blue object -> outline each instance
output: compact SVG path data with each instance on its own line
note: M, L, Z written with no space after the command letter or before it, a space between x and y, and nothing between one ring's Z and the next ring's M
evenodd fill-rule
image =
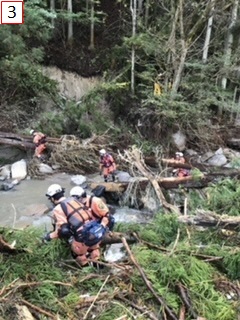
M86 223L80 233L77 235L76 240L80 242L83 242L85 245L90 247L95 245L100 242L103 238L107 230L105 227L98 222L96 221L93 221Z

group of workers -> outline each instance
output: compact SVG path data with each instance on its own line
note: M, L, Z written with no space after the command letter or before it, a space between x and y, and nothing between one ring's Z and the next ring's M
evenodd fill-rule
M99 152L100 157L99 161L99 165L100 175L103 175L104 181L108 182L111 177L114 183L116 179L116 164L114 159L112 155L108 153L107 153L105 149L101 149ZM34 130L30 130L30 133L33 137L33 142L35 145L35 157L42 161L44 160L44 153L46 149L47 139L46 135L41 132L38 132ZM190 176L189 175L190 173L188 169L183 168L173 169L173 176L182 177ZM183 153L181 152L177 152L176 151L174 160L179 163L185 163L185 159Z
M65 239L70 245L72 255L75 259L79 266L84 267L90 264L93 266L102 266L98 263L100 256L100 245L103 238L107 231L112 231L114 224L114 220L105 201L99 197L87 195L86 191L81 186L76 186L71 189L68 197L65 196L65 189L58 184L51 184L48 189L46 195L54 206L53 212L54 230L45 234L42 241L47 242L53 239ZM114 182L116 178L116 164L112 155L108 153L104 148L99 151L99 165L100 175L103 175L104 181L108 182L110 178ZM31 130L30 132L33 137L33 142L35 145L35 155L40 161L44 161L44 154L47 147L47 136L41 132ZM189 170L183 168L173 169L173 175L179 177L184 177L189 175ZM185 159L182 152L176 152L174 160L178 163L185 163Z
M68 197L65 196L65 189L58 184L51 184L48 189L46 195L54 206L52 215L54 230L45 234L43 238L43 242L48 242L54 239L65 239L70 245L72 255L75 259L79 266L84 267L90 264L95 267L101 267L98 262L100 255L100 244L106 232L112 230L114 225L114 218L109 211L107 204L99 197L87 195L86 191L81 186L76 186L71 189ZM100 175L103 175L104 181L108 183L110 176L115 182L116 166L115 161L111 154L107 153L105 149L99 150L99 165ZM33 137L33 142L35 146L34 156L41 161L45 161L45 152L47 148L47 136L41 132L32 129L30 133Z
M100 157L99 161L99 165L100 175L103 175L104 181L108 182L110 177L111 177L113 182L115 181L116 177L116 164L114 159L112 155L108 153L107 153L105 149L101 149L99 152ZM45 157L44 154L47 148L47 136L41 132L32 129L31 128L30 133L33 137L33 142L35 146L35 149L34 156L40 160L40 161L44 161Z
M100 257L100 244L106 232L112 230L114 225L114 218L109 211L107 204L99 197L87 195L86 191L81 186L76 186L71 189L68 197L65 196L65 190L58 184L51 184L48 189L46 195L54 206L52 214L54 230L45 234L43 238L44 243L56 239L65 239L70 245L72 255L80 267L84 267L90 264L95 267L99 267L99 263L97 263Z

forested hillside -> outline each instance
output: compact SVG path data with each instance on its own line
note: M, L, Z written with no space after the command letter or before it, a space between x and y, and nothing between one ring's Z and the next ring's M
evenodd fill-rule
M127 211L139 203L139 214L148 217L147 223L117 222L112 233L107 233L110 242L101 242L103 251L112 243L122 244L120 251L125 253L123 260L107 263L102 256L97 270L92 263L82 270L71 255L68 241L48 241L41 228L26 227L22 230L15 229L14 224L18 213L13 203L12 184L6 183L11 206L14 212L12 228L1 227L0 236L0 285L0 319L65 320L87 319L110 320L240 320L240 268L239 197L240 193L239 174L240 153L226 148L226 141L231 140L231 146L240 149L239 129L240 91L240 0L25 0L24 4L24 25L0 25L0 121L1 143L33 150L32 136L28 136L31 128L46 133L48 141L46 158L30 158L26 172L31 178L44 179L40 166L49 166L49 173L55 180L57 171L96 176L97 186L103 183L103 173L99 171L99 150L105 148L113 155L119 172L129 175L130 180L105 182L105 187L114 188L106 191L114 201L115 206ZM59 71L64 79L66 71L74 73L71 79L81 76L92 82L91 89L78 99L70 98L60 92L57 82L47 76L46 68ZM186 163L169 159L176 150L186 152ZM182 149L172 142L173 134L186 140ZM175 168L186 169L187 176L176 176ZM88 184L88 191L93 192L93 187ZM169 189L162 183L168 181Z
M88 136L94 131L98 133L106 129L108 115L103 121L99 120L97 108L105 100L111 108L115 124L122 124L135 132L137 123L142 125L137 127L144 138L162 142L162 133L166 138L170 132L180 128L187 133L190 145L204 147L206 141L214 143L217 137L211 124L232 124L238 116L239 98L239 1L212 0L204 1L165 1L137 0L127 1L123 0L113 1L103 0L49 1L34 0L25 2L25 25L1 25L0 32L1 47L0 56L0 87L1 95L0 102L5 125L1 123L1 129L15 130L27 128L29 118L38 116L43 111L39 99L46 94L54 101L58 114L57 119L44 114L52 125L52 134L62 134L66 129L63 119L68 118L67 125L73 128L74 133L81 133L84 137ZM56 93L55 83L46 79L41 72L40 65L55 65L63 69L73 71L85 77L97 75L103 78L102 85L82 100L80 104L75 101L69 102L62 101ZM86 112L91 115L91 125L84 123L83 116ZM13 120L12 125L6 125L10 119ZM41 117L37 123L41 128L41 121ZM74 113L74 118L68 115Z

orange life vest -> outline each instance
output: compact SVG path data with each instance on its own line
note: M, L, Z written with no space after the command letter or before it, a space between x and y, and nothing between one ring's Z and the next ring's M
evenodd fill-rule
M66 199L60 203L63 211L66 216L68 222L73 230L74 231L75 231L81 227L86 221L90 221L93 220L93 216L90 211L88 207L84 206L81 202L76 199L72 198L68 198Z

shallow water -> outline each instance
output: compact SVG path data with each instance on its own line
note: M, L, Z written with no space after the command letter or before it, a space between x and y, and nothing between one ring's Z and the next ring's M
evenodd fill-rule
M0 225L16 228L23 228L29 225L40 226L45 226L46 230L51 230L51 220L48 215L51 211L52 205L45 195L50 184L57 183L61 185L66 191L66 196L69 195L69 192L73 185L71 181L71 175L63 173L60 173L46 177L44 180L30 179L23 180L11 190L7 191L0 191ZM150 218L149 216L138 210L127 208L129 207L119 207L115 206L115 218L116 222L127 223L143 223ZM99 181L99 176L88 177L88 181ZM42 214L44 212L47 214Z
M62 187L66 188L66 195L73 185L71 183L71 176L67 174L62 173L60 174L52 175L43 180L33 179L29 179L23 180L11 190L7 191L0 191L0 222L1 226L8 226L17 227L21 225L21 221L23 225L31 224L36 225L40 224L39 223L39 210L44 210L51 209L51 204L45 195L50 184L59 183ZM51 220L45 216L43 217L46 221Z

